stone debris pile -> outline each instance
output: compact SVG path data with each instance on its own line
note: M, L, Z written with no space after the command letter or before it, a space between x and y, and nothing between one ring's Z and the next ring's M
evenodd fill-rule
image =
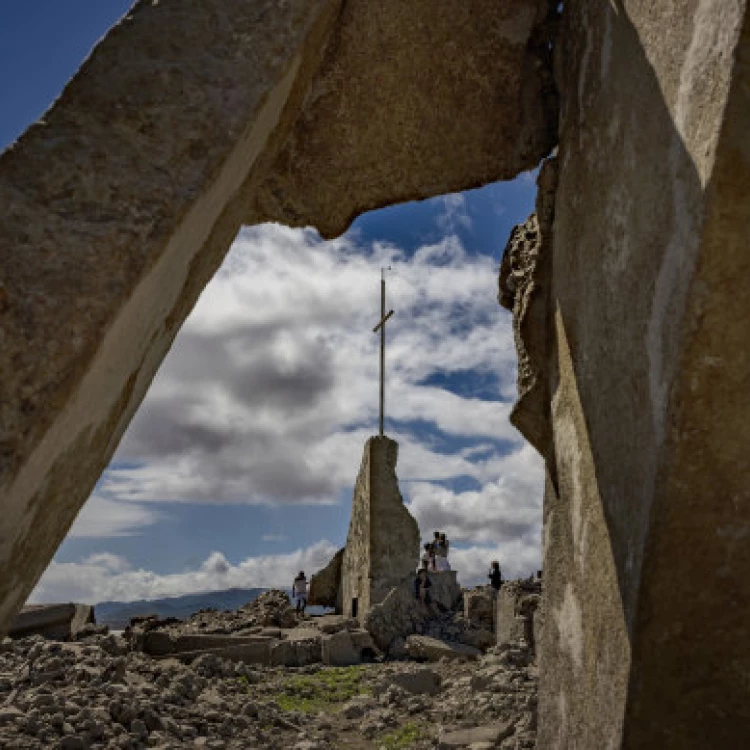
M259 633L264 628L294 628L298 623L299 619L290 603L288 595L281 590L270 590L263 593L255 599L234 611L222 611L210 609L201 610L186 620L150 618L135 618L134 626L149 629L159 628L171 634L223 634L250 635Z
M157 658L178 658L185 662L205 654L248 664L273 665L299 667L317 663L338 666L358 664L378 657L380 652L367 631L361 628L356 620L336 615L310 617L295 613L284 591L271 590L234 612L202 610L184 622L173 618L161 619L155 616L134 618L125 633L131 648Z
M329 667L318 664L297 668L245 664L206 653L185 664L175 658L155 659L131 650L122 636L92 636L77 643L48 642L37 636L13 641L6 639L0 647L0 747L18 750L84 750L205 747L220 750L259 748L271 750L325 750L342 747L340 738L347 737L347 747L376 750L381 747L439 748L480 747L518 750L535 746L537 669L531 662L531 651L518 645L493 648L473 659L444 659L427 665L405 660L350 667Z
M452 608L441 605L417 616L381 650L375 637L355 620L341 615L297 616L283 591L270 591L235 612L202 611L185 621L152 617L135 618L123 636L99 633L95 625L81 630L74 641L49 641L38 635L13 640L7 637L0 645L0 747L21 750L44 748L83 750L202 747L215 749L325 750L342 747L340 739L347 736L348 747L366 750L394 747L445 750L464 747L516 750L535 747L537 676L533 650L539 587L515 581L496 602L487 587L457 593L448 585L445 595ZM488 612L498 619L498 638L488 630ZM411 599L411 609L426 606Z

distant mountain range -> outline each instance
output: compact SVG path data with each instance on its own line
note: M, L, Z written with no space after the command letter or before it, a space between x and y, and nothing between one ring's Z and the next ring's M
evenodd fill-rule
M244 589L240 588L232 588L227 590L192 594L158 599L127 602L107 601L95 605L95 615L97 623L109 625L113 629L123 629L128 625L131 618L142 615L156 614L160 617L173 617L185 619L202 609L211 608L219 610L235 610L253 600L269 589L263 588Z

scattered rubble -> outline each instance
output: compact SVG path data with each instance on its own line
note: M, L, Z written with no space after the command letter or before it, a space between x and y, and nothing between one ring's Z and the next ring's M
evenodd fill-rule
M22 637L32 635L42 635L48 638L64 640L72 637L76 637L78 633L95 624L93 607L86 604L64 603L60 604L28 605L24 606L14 620L8 632L11 637Z
M84 750L203 747L215 750L255 748L286 750L426 748L534 748L536 732L537 673L527 626L519 639L499 645L466 643L485 631L486 602L481 591L466 592L453 609L435 613L414 625L421 631L397 638L388 653L381 652L371 635L353 619L337 615L314 617L296 615L283 592L270 591L235 612L202 611L185 621L136 618L123 636L83 630L76 641L47 641L39 635L0 643L0 747L27 750L46 748ZM520 585L510 588L506 603L514 601L513 617L528 623L535 593Z
M74 750L205 747L215 750L249 748L308 750L348 747L376 750L381 747L442 748L466 747L478 737L499 738L485 747L533 748L536 722L536 669L530 662L530 653L522 648L495 647L475 661L440 661L427 667L405 661L346 667L327 667L317 664L299 668L251 665L205 653L186 665L175 659L153 659L130 648L122 636L93 636L80 643L47 642L38 636L2 643L0 653L0 746L20 750L57 749Z

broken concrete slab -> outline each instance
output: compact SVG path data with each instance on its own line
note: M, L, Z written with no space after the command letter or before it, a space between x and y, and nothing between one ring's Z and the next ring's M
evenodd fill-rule
M359 625L358 621L353 618L345 617L341 615L324 615L313 619L310 624L323 633L333 633L342 630L350 630L357 629Z
M168 654L177 654L214 651L239 646L273 642L277 640L263 635L252 636L218 635L211 634L199 635L175 635L163 630L152 630L138 635L131 642L133 647L153 656L160 656Z
M543 0L467 0L458 4L447 0L379 0L354 0L346 4L302 113L257 195L251 222L270 219L294 226L315 225L325 238L341 234L357 214L392 203L443 194L508 178L536 166L556 143L557 98L549 61L556 5Z
M270 653L270 664L293 667L299 667L323 661L323 637L318 632L314 637L302 638L273 642Z
M167 653L152 657L156 659L176 659L185 663L190 663L195 659L205 655L210 655L221 659L249 664L258 664L268 666L272 664L272 649L281 642L267 639L262 641L248 642L240 644L175 653Z
M499 742L515 733L512 721L504 723L477 727L448 732L440 736L437 746L439 750L451 750L455 748L464 748L480 743L488 743L488 747L496 747Z
M387 676L374 687L375 694L378 695L386 690L391 685L395 685L411 694L418 695L425 694L434 695L440 692L440 689L442 680L439 674L428 668L420 668L405 672L397 672Z
M361 649L357 647L348 631L338 631L340 632L322 636L322 657L323 663L333 666L347 666L361 663Z
M61 604L27 605L18 613L7 633L13 638L40 635L51 639L66 640L74 636L87 625L95 623L94 608L90 605L70 603Z
M418 659L425 659L429 661L438 661L443 658L452 659L468 659L472 660L480 658L482 653L478 648L455 642L449 642L426 636L418 635L411 635L406 638L406 648L410 657Z

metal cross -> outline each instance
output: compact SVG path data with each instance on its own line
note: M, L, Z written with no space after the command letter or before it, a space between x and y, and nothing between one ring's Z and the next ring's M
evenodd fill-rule
M387 269L381 269L381 320L373 330L376 334L380 329L380 403L379 426L379 433L380 437L384 437L384 388L385 366L385 324L394 313L391 309L386 315L385 308L385 284L384 271Z

